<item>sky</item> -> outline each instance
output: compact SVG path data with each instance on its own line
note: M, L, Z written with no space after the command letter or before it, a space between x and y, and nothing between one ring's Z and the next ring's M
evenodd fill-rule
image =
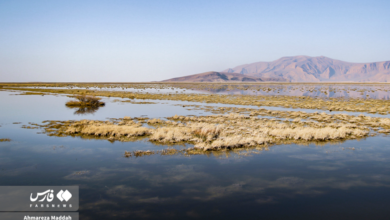
M273 61L285 56L305 55L312 56L323 56L350 62L373 62L390 60L390 12L390 0L329 0L325 1L283 0L262 1L236 0L149 0L127 1L111 0L104 1L72 0L29 0L25 1L13 0L0 0L0 82L139 82L156 81L210 71L218 71L244 64L262 61Z

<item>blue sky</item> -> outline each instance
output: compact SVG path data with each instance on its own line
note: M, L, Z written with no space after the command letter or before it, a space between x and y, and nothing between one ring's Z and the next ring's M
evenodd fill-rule
M285 0L265 1L194 0L166 1L141 0L137 1L81 1L61 0L35 1L0 0L0 81L131 81L155 81L214 70L217 71L243 64L261 61L272 61L284 56L304 55L315 56L321 55L336 59L352 62L370 62L390 60L390 16L388 12L390 1L341 1L289 1Z

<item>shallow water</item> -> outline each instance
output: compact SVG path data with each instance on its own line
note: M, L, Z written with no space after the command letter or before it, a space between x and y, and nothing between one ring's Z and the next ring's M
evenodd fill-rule
M225 85L211 86L203 85L201 89L194 89L197 91L206 91L217 94L224 94L235 95L239 94L244 95L259 95L263 96L272 95L299 96L306 96L326 98L352 98L375 99L382 99L386 100L390 99L389 90L390 92L390 84L336 84L332 85L324 84L323 85L319 84L261 84L259 85ZM181 88L185 88L185 86L181 86Z
M125 84L121 85L115 84L106 84L104 88L92 87L87 88L91 90L110 91L121 91L145 93L174 93L197 94L203 94L210 93L215 94L238 95L257 95L266 96L270 95L301 96L306 96L326 98L351 98L374 99L390 100L390 84L323 84L276 84L272 83L268 84L222 84L132 84ZM69 89L72 87L25 87L28 88L59 89ZM73 87L73 89L85 89L85 87Z
M135 88L125 88L117 87L113 88L107 87L101 88L91 87L85 88L87 87L29 87L27 86L22 88L41 89L76 89L81 90L85 89L99 91L122 91L129 92L150 93L160 93L164 94L175 93L196 94L197 94L212 93L208 91L200 91L190 90L172 87L164 88L147 88L143 89Z
M377 219L389 219L390 191L390 146L388 136L371 137L361 140L351 140L337 144L313 145L286 145L272 146L267 150L248 156L233 153L224 156L206 155L199 155L187 157L180 155L168 156L154 155L135 158L124 158L124 151L164 149L168 146L154 145L147 141L110 143L106 140L91 140L69 137L51 137L38 133L40 129L22 129L21 125L31 122L39 123L44 120L96 119L103 120L127 116L134 117L145 115L149 117L165 117L174 115L209 114L202 111L189 111L178 105L184 102L159 101L155 104L136 104L113 102L114 98L103 98L107 105L88 115L74 115L74 109L67 109L64 104L69 98L65 96L34 96L12 95L7 92L0 92L2 103L0 118L0 138L11 138L12 142L0 142L0 185L80 185L80 219L185 219L189 218L202 219ZM14 122L22 122L22 124L11 124Z
M287 86L283 87L277 86L266 86L273 89L270 91L256 91L262 87L250 87L246 90L236 89L228 91L220 90L211 90L215 93L223 94L227 94L234 95L232 94L253 95L276 95L299 96L306 96L326 98L352 98L375 99L383 99L388 100L390 96L387 90L390 89L390 86L361 86L341 86L343 85L329 86L325 85L311 86L299 85L301 86Z
M86 119L103 120L109 118L120 118L131 114L135 117L147 116L148 117L169 117L176 114L181 115L191 114L194 115L209 115L210 113L203 111L194 110L190 112L181 106L196 105L222 107L237 107L252 108L256 109L260 108L275 111L301 111L309 113L320 112L318 113L325 112L328 114L344 114L356 116L361 114L372 117L379 117L386 118L390 115L385 115L373 113L361 112L337 111L326 111L315 109L289 108L282 107L262 106L241 105L193 102L164 100L137 100L133 103L120 102L123 101L127 101L130 99L121 99L117 97L108 98L106 97L101 97L104 102L109 103L119 101L115 104L102 107L94 114L84 115L77 117L70 118L69 114L72 110L74 113L77 109L70 110L63 107L64 103L72 99L64 95L46 95L44 96L34 95L34 97L42 97L30 99L31 95L17 95L22 93L18 91L0 91L0 98L12 104L12 106L5 106L3 111L16 111L13 115L22 116L17 112L24 108L24 104L29 105L29 108L33 108L35 112L39 112L46 117L46 119L41 117L40 120L75 120ZM53 119L47 119L46 111L40 111L38 110L46 107L49 107L53 110L48 114L53 115ZM137 102L152 102L156 104L133 104ZM63 119L60 119L62 116L67 116ZM155 110L157 104L158 112ZM14 107L16 104L19 108ZM10 120L8 116L6 120ZM33 103L34 102L41 102L39 103ZM192 109L191 107L186 109Z

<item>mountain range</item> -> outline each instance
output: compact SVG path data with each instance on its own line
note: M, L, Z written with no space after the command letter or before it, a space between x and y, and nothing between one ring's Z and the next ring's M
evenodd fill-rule
M164 81L185 82L244 82L275 81L298 82L390 82L390 61L367 63L353 63L337 60L322 56L317 57L303 56L293 56L289 57L283 57L277 60L270 62L259 62L241 65L233 68L229 68L219 72L214 71L170 79Z
M174 78L167 80L162 81L165 82L252 82L273 81L287 81L281 78L266 78L258 77L242 74L237 73L219 72L211 71L209 72L208 72L181 77Z

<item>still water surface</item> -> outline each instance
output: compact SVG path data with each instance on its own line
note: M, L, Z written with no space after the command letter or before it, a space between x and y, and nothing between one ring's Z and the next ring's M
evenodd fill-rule
M22 125L31 122L39 123L44 120L96 119L101 120L116 117L148 115L150 117L164 117L176 114L200 114L202 111L189 111L173 102L162 101L157 104L145 104L115 103L106 99L107 105L90 115L74 115L74 110L66 108L64 104L69 98L62 96L16 96L6 92L0 92L2 103L0 118L0 138L11 138L12 142L0 142L0 185L80 185L80 219L330 219L390 219L390 145L388 136L369 137L363 140L352 140L337 144L313 145L288 145L272 146L266 151L248 156L232 154L228 157L221 157L201 155L186 157L180 155L170 156L155 155L135 158L123 158L123 151L163 149L167 146L157 146L147 141L111 143L105 140L88 140L70 137L51 137L38 133L40 129L22 129Z

